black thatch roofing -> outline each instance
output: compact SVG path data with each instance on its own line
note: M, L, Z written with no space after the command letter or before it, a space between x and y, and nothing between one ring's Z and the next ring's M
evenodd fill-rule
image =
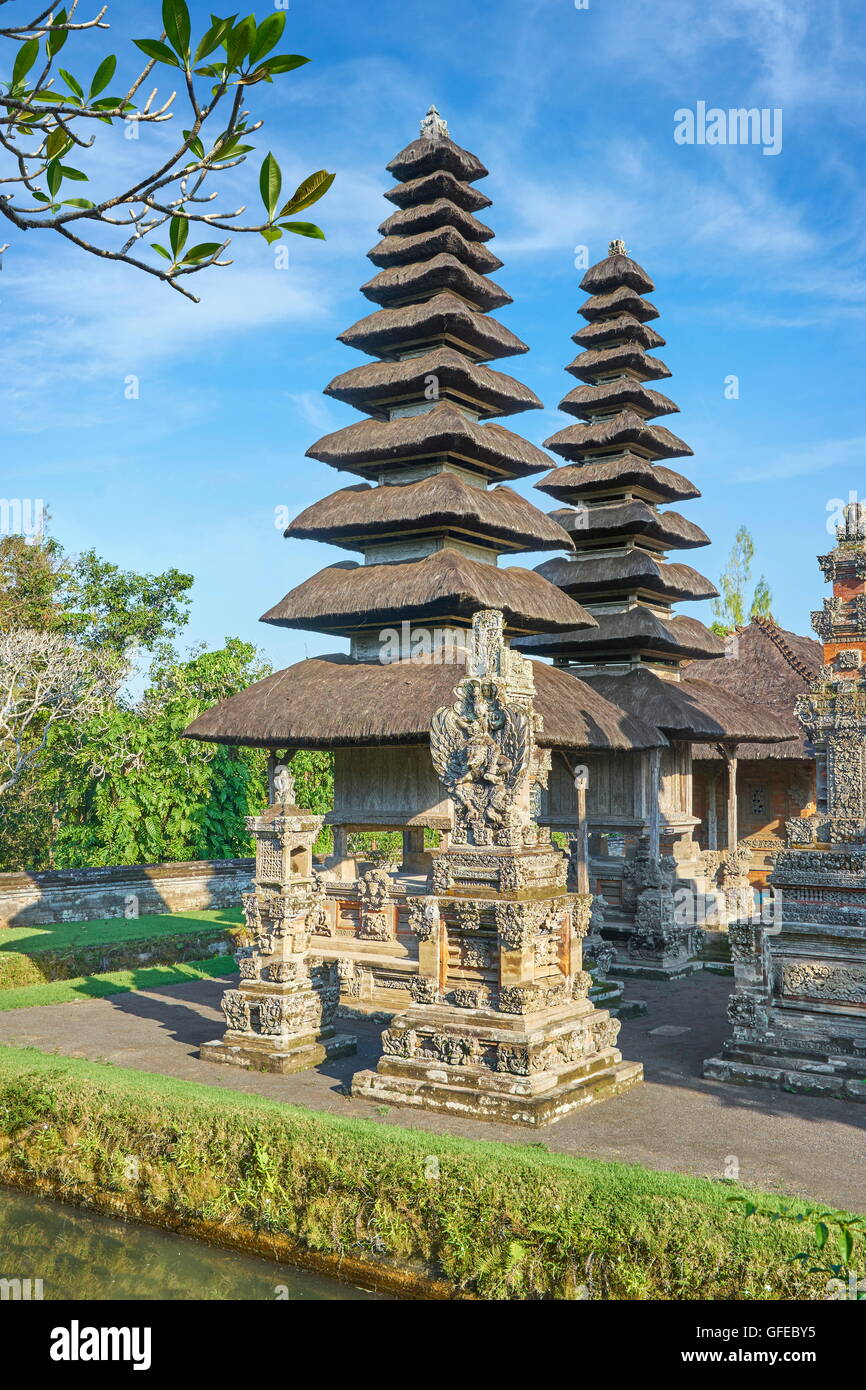
M396 236L407 237L417 235L444 227L456 229L469 243L485 242L494 236L493 230L456 203L447 198L437 198L432 202L403 208L393 213L380 224L377 229L386 240Z
M601 294L624 285L634 290L639 294L652 293L655 288L653 281L642 267L624 253L614 252L588 269L580 283L580 288L588 294L593 295Z
M701 495L698 489L683 475L631 453L625 453L614 458L555 468L534 486L565 502L572 502L591 494L606 493L626 488L638 487L652 494L658 502L696 498Z
M658 311L653 304L643 298L627 285L623 285L605 293L592 296L580 306L579 313L589 321L611 317L619 313L627 313L642 322L658 318Z
M374 415L384 415L386 406L401 403L407 400L422 401L431 379L435 379L439 397L447 397L469 406L483 418L512 414L541 407L542 403L533 391L513 377L472 361L452 347L436 347L431 351L399 361L369 362L339 375L324 389L326 394Z
M679 549L694 548L709 544L709 538L702 529L675 511L659 512L652 506L642 501L605 503L576 511L568 508L555 510L549 515L577 540L639 536L659 541L665 548Z
M606 349L589 349L580 353L566 366L565 370L580 380L593 383L604 374L626 370L635 372L641 380L658 380L670 377L670 371L661 360L648 354L635 344L624 342Z
M472 183L487 176L489 172L476 156L458 145L446 135L433 138L422 136L403 148L386 166L388 172L402 182L418 179L433 173L448 172L461 182Z
M546 632L562 628L594 626L594 620L582 607L534 572L516 566L500 569L451 549L442 549L418 560L366 565L344 562L327 567L292 590L260 619L278 626L344 634L390 625L409 617L420 623L450 621L468 625L473 615L484 608L502 610L507 627L514 632Z
M408 415L386 421L362 419L323 437L307 450L307 454L336 468L362 475L375 475L391 466L397 467L423 460L448 460L474 472L498 479L524 477L547 467L550 461L548 456L524 438L496 423L482 424L468 418L457 406L446 400L440 402L423 415Z
M701 679L684 678L679 681L665 679L648 670L637 670L624 674L599 675L583 678L597 691L626 710L639 713L640 717L656 724L671 738L693 740L697 743L740 742L747 744L760 740L762 746L777 746L770 741L785 738L785 729L778 719L761 705L722 690L714 683ZM701 667L715 664L707 661ZM745 747L742 754L750 756Z
M574 388L559 402L559 408L570 415L589 421L602 410L613 408L623 410L629 407L647 419L679 412L679 408L669 397L629 378L620 378L591 385L582 385Z
M630 410L623 410L614 415L598 418L587 424L571 425L553 435L545 441L545 447L570 460L579 459L592 450L636 449L653 458L671 458L691 455L693 451L684 441L663 427L647 424L643 417Z
M384 194L385 198L400 208L429 204L441 198L445 198L466 211L475 212L491 206L491 199L481 191L462 181L446 170L438 170L421 177L399 183Z
M581 346L598 348L612 341L633 343L645 349L665 346L665 339L656 330L647 324L643 324L629 314L622 314L613 318L594 321L584 324L571 336L573 341Z
M522 651L545 656L574 654L575 658L588 663L596 658L607 660L616 659L617 654L636 654L651 658L698 658L721 655L724 650L723 643L698 620L682 616L662 618L645 606L639 605L623 612L595 612L598 628L538 635L517 640L514 645Z
M794 712L796 697L805 693L817 677L823 660L821 644L813 639L782 629L770 619L754 618L750 624L737 630L732 648L735 655L700 663L701 682L712 683L725 699L742 698L753 700L775 716L787 733L786 741L780 743L755 745L741 750L740 756L745 758L804 759L809 757L801 727ZM720 756L713 748L693 749L696 757L709 758Z
M561 557L545 562L537 567L537 572L568 593L584 602L604 596L641 594L670 601L694 601L719 596L715 586L692 567L682 564L663 563L643 550L633 549L621 555L605 556L583 551L580 556Z
M256 683L203 714L190 725L185 736L211 742L277 748L325 749L352 746L427 743L433 713L453 701L453 690L462 673L459 666L405 661L385 665L357 662L342 654L305 660ZM535 708L544 720L539 742L544 746L578 750L639 749L665 744L664 734L613 705L579 679L543 663L534 663L536 692Z
M449 533L480 543L485 541L495 549L534 550L555 550L563 548L562 529L525 498L504 485L490 491L466 482L452 472L441 472L417 481L373 488L364 483L336 492L305 509L285 531L285 537L325 540L352 549L360 549L373 538Z
M410 350L439 343L455 347L480 362L528 352L528 346L499 321L475 310L456 294L444 290L423 302L392 309L381 309L363 318L339 335L339 341L374 356L393 359Z
M378 266L387 267L425 260L441 253L456 256L473 270L485 274L501 268L503 263L482 241L466 239L458 228L450 222L415 234L386 236L368 252L368 258Z
M361 286L361 291L368 299L385 306L396 304L445 291L460 295L478 309L485 312L513 302L511 296L493 281L469 268L452 254L440 253L430 259L407 264L394 265L380 271L370 280Z

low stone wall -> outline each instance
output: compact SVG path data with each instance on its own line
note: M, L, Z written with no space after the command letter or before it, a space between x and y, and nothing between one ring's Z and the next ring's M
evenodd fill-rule
M69 921L79 921L239 906L241 893L251 889L253 864L252 858L150 865L122 866L0 874L0 927L54 924Z

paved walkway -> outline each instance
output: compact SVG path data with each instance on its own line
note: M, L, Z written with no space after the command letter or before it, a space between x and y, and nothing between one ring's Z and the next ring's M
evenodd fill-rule
M292 1077L265 1076L197 1060L195 1052L201 1042L221 1035L223 1021L218 1002L227 981L206 981L80 1003L38 1007L0 1013L0 1042L14 1042L272 1097L325 1110L416 1128L508 1142L542 1141L555 1151L641 1163L652 1168L716 1178L731 1175L731 1155L743 1182L768 1190L800 1195L850 1209L866 1211L866 1107L836 1101L740 1087L701 1078L701 1061L715 1053L728 1031L725 1011L730 985L725 979L703 974L673 983L642 982L628 988L648 1001L648 1015L624 1022L619 1042L625 1057L645 1062L646 1083L627 1094L583 1110L539 1132L391 1109L383 1116L375 1105L350 1099L343 1090L355 1069L375 1065L379 1027L365 1019L345 1024L359 1038L359 1054Z

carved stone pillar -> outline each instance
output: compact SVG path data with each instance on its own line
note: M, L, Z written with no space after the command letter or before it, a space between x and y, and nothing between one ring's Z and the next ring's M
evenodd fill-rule
M256 874L253 893L243 895L247 941L238 954L240 985L226 991L221 1002L227 1025L223 1038L201 1045L200 1059L228 1063L254 1070L291 1073L357 1050L355 1037L337 1036L334 1022L339 1001L340 983L336 966L326 966L310 955L310 940L322 918L321 888L312 868L312 847L324 819L293 805L294 788L285 766L278 766L273 773L273 795L281 799L261 816L246 818L256 842Z
M476 615L467 676L456 687L454 704L436 712L431 731L431 752L436 771L451 795L456 813L449 847L434 856L431 893L411 900L411 921L419 940L419 975L413 986L413 1004L385 1030L378 1069L355 1074L352 1093L369 1099L531 1126L549 1123L579 1106L630 1088L643 1078L640 1064L624 1062L615 1045L619 1022L589 1000L591 978L582 965L582 941L590 925L590 896L566 891L566 859L535 820L536 788L545 783L550 756L537 746L542 724L534 709L532 664L504 645L501 614L487 612Z

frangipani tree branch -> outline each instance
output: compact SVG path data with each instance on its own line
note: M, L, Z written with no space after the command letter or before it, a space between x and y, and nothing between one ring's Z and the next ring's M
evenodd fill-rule
M259 189L264 211L261 220L239 223L244 207L223 211L212 206L219 192L205 188L208 180L240 167L255 148L248 142L264 125L246 109L246 88L284 76L309 61L300 55L273 53L285 29L286 11L275 12L258 23L254 16L217 18L194 46L187 0L163 0L161 37L134 41L147 60L122 95L104 95L116 76L117 60L113 54L100 62L91 79L81 79L55 61L72 32L107 28L105 5L89 18L77 19L79 0L71 0L68 8L43 10L26 23L4 27L0 12L0 37L15 46L11 80L0 95L0 215L19 230L53 231L94 256L126 263L157 278L197 303L197 298L178 281L208 267L232 264L224 255L230 238L188 245L190 227L196 224L232 235L258 233L271 243L287 232L320 239L324 235L314 223L292 220L322 197L335 177L323 169L308 177L284 203L281 199L282 171L270 152L259 169ZM97 201L69 194L68 183L88 182L88 174L76 164L93 147L100 123L114 128L163 123L174 119L181 92L189 109L190 123L168 157L125 189ZM135 104L139 90L159 67L173 69L180 85L161 101L155 86L142 106ZM124 229L123 242L105 245L97 238L97 228ZM144 236L166 225L168 242L144 243Z

